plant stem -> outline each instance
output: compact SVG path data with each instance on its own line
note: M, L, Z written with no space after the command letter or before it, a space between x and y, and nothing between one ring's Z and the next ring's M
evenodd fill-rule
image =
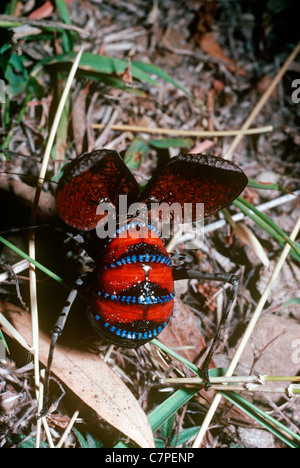
M137 132L154 134L155 133L166 135L186 136L203 137L223 137L239 135L250 135L264 133L273 131L273 126L268 126L250 129L242 130L235 130L213 131L206 131L174 129L168 129L159 127L151 128L142 126L121 124L111 125L111 130ZM104 129L106 125L102 124L94 124L92 127L95 129Z

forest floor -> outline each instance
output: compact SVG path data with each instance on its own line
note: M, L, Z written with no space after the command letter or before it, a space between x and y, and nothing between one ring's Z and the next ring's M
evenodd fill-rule
M110 148L124 155L140 185L146 184L161 157L185 153L206 153L230 159L241 167L251 182L241 196L258 209L265 202L271 203L263 211L279 230L290 235L300 215L299 198L290 195L299 190L300 102L300 54L296 54L270 94L266 94L286 61L297 46L296 1L203 1L77 0L62 2L69 11L56 10L50 2L32 2L7 2L8 8L0 14L2 78L6 84L7 105L1 105L1 132L2 150L0 186L0 230L28 224L36 182L50 129L74 54L84 45L85 64L79 68L51 155L57 161L68 160L94 148ZM237 301L227 323L214 360L216 367L227 368L282 252L282 236L246 216L240 224L248 228L233 231L229 224L206 232L204 243L195 239L195 249L187 251L196 267L204 272L225 271L241 276ZM300 376L299 252L287 257L235 371L239 375ZM226 290L216 282L203 284L193 281L179 283L174 318L158 339L191 362L200 365L203 349L213 336L226 299ZM36 404L32 369L25 354L5 336L12 351L0 364L0 447L15 447L26 441L31 444L36 435ZM161 378L191 375L182 364L148 344L136 351L114 348L106 360L134 395L147 415L177 389L177 385L159 383ZM282 439L224 399L204 437L204 445L210 447L279 447L288 445ZM77 276L93 267L93 261L72 240L66 243L64 235L45 228L37 237L38 260L71 284ZM214 391L201 391L178 409L155 433L156 445L191 447L214 396ZM97 410L87 396L73 430L65 441L66 446L112 446L122 438L123 426L98 419ZM289 396L287 388L276 382L281 391L271 393L244 391L241 395L299 436L300 412L299 398ZM21 311L20 299L29 305L28 266L24 272L11 273L11 267L21 258L5 246L1 252L0 311ZM41 327L49 330L66 298L66 290L42 273L38 277L39 310L49 317L41 319ZM52 437L57 442L81 399L75 382L56 410L48 418ZM39 209L39 222L57 223L52 204L61 167L52 159L48 167ZM66 345L71 348L74 342L86 345L90 332L78 306L67 330ZM240 136L238 142L235 135L220 136L217 132L240 130L260 102L264 102L250 123L250 128L273 127L259 133ZM7 238L26 251L26 235L10 234ZM173 252L183 254L186 250L184 236L173 241ZM105 343L92 345L103 358L109 346ZM61 377L55 391L60 394L65 380ZM12 25L10 16L18 16L22 24ZM239 211L238 206L231 206L230 215ZM219 220L221 215L215 215L207 224ZM42 432L42 442L48 444L46 436ZM22 291L16 295L16 284Z

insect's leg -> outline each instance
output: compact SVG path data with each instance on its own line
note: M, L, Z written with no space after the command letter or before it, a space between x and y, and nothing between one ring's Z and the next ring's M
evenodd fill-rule
M219 342L222 329L225 324L238 292L239 282L239 277L233 274L219 273L203 274L200 272L183 267L174 267L173 272L174 280L183 279L195 279L207 281L219 281L231 284L231 289L227 297L227 302L222 315L221 319L214 337L204 362L202 365L200 370L206 383L204 388L208 389L210 387L210 383L208 371L210 363L216 348Z
M216 348L220 340L221 332L226 322L238 292L239 282L239 278L235 275L231 275L227 282L231 284L231 289L227 296L227 302L224 310L219 324L216 332L210 347L208 353L202 366L202 372L205 377L206 381L206 389L208 389L210 385L208 371L210 363ZM219 280L223 282L223 279Z
M46 414L48 410L49 400L49 387L50 373L54 352L55 347L57 340L62 333L69 314L71 308L78 294L79 290L82 286L86 277L86 275L80 277L76 280L74 288L71 291L68 297L65 305L52 329L51 334L51 342L49 352L47 365L45 373L44 388L44 397L43 408L41 414L42 416Z
M178 267L180 265L186 264L193 261L193 257L187 254L178 254L171 252L169 252L169 257L171 258L173 265L175 261L175 266L177 263Z

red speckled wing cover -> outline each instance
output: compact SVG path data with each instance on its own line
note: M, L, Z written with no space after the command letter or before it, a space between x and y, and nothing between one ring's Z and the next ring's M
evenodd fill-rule
M140 196L140 201L148 205L152 203L166 203L170 205L174 203L179 203L183 206L184 203L194 203L192 220L196 221L195 203L204 203L204 217L210 216L228 205L240 194L247 184L247 178L241 169L233 163L211 155L193 154L187 155L180 155L172 158L161 174L155 180L151 179Z
M56 195L56 205L58 213L62 220L69 225L79 230L88 231L94 229L101 218L101 216L96 215L96 210L99 204L103 202L111 203L114 207L118 205L118 196L127 194L129 204L137 199L139 192L139 187L134 177L117 152L103 149L105 150L96 150L90 153L85 153L71 162L66 168L59 182Z
M171 159L159 176L151 179L140 196L139 201L151 208L151 203L165 203L170 206L174 203L180 204L183 212L184 202L193 204L191 220L196 221L196 203L204 203L204 218L212 215L229 204L240 194L247 184L247 178L241 169L233 163L211 155L194 154L192 155L180 155ZM101 202L108 202L117 208L119 195L128 195L127 207L138 199L139 189L137 182L117 152L103 149L84 154L70 163L66 168L59 182L56 197L57 212L63 221L79 230L87 231L95 229L97 224L101 217L96 215L96 209ZM171 220L173 215L171 211Z

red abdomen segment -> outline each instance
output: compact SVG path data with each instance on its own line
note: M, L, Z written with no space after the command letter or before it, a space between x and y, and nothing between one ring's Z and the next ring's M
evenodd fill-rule
M167 324L173 314L174 300L174 282L172 272L172 263L156 230L148 226L137 225L130 222L117 230L115 237L109 240L103 252L103 258L100 265L95 269L91 291L91 299L89 309L89 313L92 323L98 331L112 342L122 346L135 348L140 346L158 335Z

